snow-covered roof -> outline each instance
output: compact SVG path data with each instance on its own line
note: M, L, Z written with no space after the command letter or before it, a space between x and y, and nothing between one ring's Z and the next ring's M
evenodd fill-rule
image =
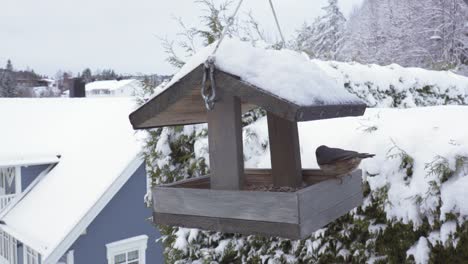
M139 156L141 146L128 121L128 115L136 104L133 98L89 98L15 99L0 99L0 119L3 125L0 131L0 161L7 162L13 158L19 159L46 153L62 155L56 166L44 177L16 204L0 217L6 223L2 228L40 253L44 259L61 257L56 248L74 242L73 235L78 236L86 227L105 204L125 181L142 162Z
M58 163L60 159L60 155L37 155L27 156L23 155L11 156L8 153L8 157L0 157L0 167L23 166L39 165L46 164L51 164Z
M299 53L295 51L285 49L281 50L266 49L258 47L253 47L250 43L232 39L226 38L220 45L215 55L215 62L216 68L239 77L244 81L267 91L275 95L302 106L306 106L316 104L332 104L361 103L357 96L350 93L335 80L304 54ZM200 51L189 60L173 78L166 87L169 87L176 82L206 61L209 56L213 53L216 43L213 43Z
M139 81L135 79L127 79L125 80L119 80L121 81L115 80L97 81L89 83L85 86L86 91L99 90L108 90L112 91L115 90L120 89L128 85L133 85L133 83L139 83Z
M224 39L215 55L215 69L216 94L215 103L222 101L222 95L234 96L240 99L241 109L245 112L256 107L260 107L269 112L287 120L295 122L331 118L362 115L366 106L356 95L350 93L334 78L318 67L316 63L303 54L288 50L274 50L255 47L248 43L232 39ZM193 56L163 89L158 88L152 98L130 115L130 119L133 125L137 129L175 125L194 124L207 122L207 112L200 91L204 68L203 64L210 56L215 48L214 44L205 48Z

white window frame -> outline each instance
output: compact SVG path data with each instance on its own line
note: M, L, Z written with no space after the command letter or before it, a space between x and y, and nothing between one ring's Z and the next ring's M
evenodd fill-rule
M39 264L40 262L40 256L38 252L37 252L33 249L23 244L23 263L26 264Z
M62 257L57 263L58 264L74 264L74 250L70 250L63 256Z
M20 166L16 166L15 171L15 175L16 177L15 182L16 186L15 187L15 192L16 194L20 194L22 191L22 183L21 172L21 168Z
M67 254L67 264L74 264L74 250L70 250Z
M4 171L6 170L10 170L13 172L13 176L15 181L15 193L12 194L17 194L21 193L21 167L19 166L11 166L9 167L0 167L0 174L8 174ZM6 185L7 183L6 177L1 179L3 185ZM2 186L5 188L6 188L6 186Z
M115 264L114 262L115 256L133 251L138 250L139 258L139 264L146 264L146 251L148 238L147 234L134 237L106 244L107 252L107 256L108 264Z
M16 239L15 239L7 233L3 231L0 231L0 263L16 264L18 263L17 254L17 243Z

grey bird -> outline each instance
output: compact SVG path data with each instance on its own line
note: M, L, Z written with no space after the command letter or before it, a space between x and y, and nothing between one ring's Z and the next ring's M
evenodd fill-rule
M316 150L316 156L317 162L319 166L325 173L333 175L338 179L352 172L357 169L362 159L371 158L375 156L374 154L365 153L361 153L354 151L337 148L331 148L324 145L320 145Z

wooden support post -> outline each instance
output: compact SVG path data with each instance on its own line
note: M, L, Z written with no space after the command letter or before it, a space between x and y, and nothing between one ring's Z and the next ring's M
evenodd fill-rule
M242 189L244 181L243 143L242 138L241 109L240 99L231 95L226 93L222 94L219 93L219 98L215 104L214 109L207 112L210 160L211 180L211 189L237 190Z
M290 121L268 112L267 115L269 139L273 182L274 186L280 186L299 187L302 183L302 169L300 155L300 148L297 124L297 122Z

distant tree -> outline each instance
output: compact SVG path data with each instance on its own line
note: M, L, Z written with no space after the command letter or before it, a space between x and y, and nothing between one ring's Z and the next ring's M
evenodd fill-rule
M19 92L17 88L16 78L11 61L9 60L8 59L5 69L0 69L0 97L15 97L19 96Z
M356 61L363 63L372 63L385 64L387 52L383 46L385 46L388 40L387 35L383 32L388 28L384 25L385 15L381 12L386 12L384 9L389 1L394 1L392 0L365 0L360 8L353 11L350 16L346 25L346 31L343 40L343 45L338 55L339 59L349 61L349 60Z
M344 44L338 55L339 60L356 61L363 63L375 63L384 65L392 63L397 63L403 66L413 66L434 69L452 69L466 62L468 51L468 37L464 32L468 18L468 9L462 0L430 0L424 1L410 0L406 1L396 0L364 0L362 6L351 14L346 25L346 30L344 38Z
M233 8L231 8L234 1L226 0L222 1L206 0L196 0L195 2L199 5L204 12L200 18L201 22L201 26L193 27L187 27L180 18L176 19L180 26L177 41L161 38L163 48L168 55L166 59L172 66L179 68L185 64L185 58L190 57L203 47L208 45L214 42L220 38L223 31L228 22L229 17L232 15ZM279 47L278 41L271 41L266 38L259 24L249 12L247 18L242 20L238 17L234 18L233 24L225 34L229 37L236 37L245 41L249 41L254 44L259 41L266 43L272 43L270 47L274 48Z
M59 70L56 74L55 77L58 90L61 92L68 90L71 84L72 73L71 72L63 71Z
M92 82L93 77L92 75L92 71L88 68L87 68L83 70L81 74L81 78L83 78L84 82L87 83Z
M12 63L10 59L7 60L6 68L4 68L8 71L13 71L14 69Z
M119 78L119 75L115 73L116 72L112 69L105 69L101 71L97 71L95 75L93 77L95 78L92 78L100 81L105 80L115 80Z
M162 39L162 46L168 55L167 60L172 66L180 68L185 64L183 57L189 57L196 53L200 47L197 43L201 42L202 43L201 47L208 45L219 39L224 28L227 23L228 17L227 11L232 2L228 1L222 1L218 6L212 0L201 0L196 2L202 6L205 14L200 17L203 25L202 27L187 27L179 17L177 20L181 29L178 35L182 38L177 42L178 48L182 49L184 54L180 55L175 52L174 41L170 41L166 39ZM232 28L227 34L231 36L234 30Z
M336 59L337 52L341 49L346 19L340 10L338 4L338 0L328 0L328 5L322 8L325 12L324 16L319 17L310 25L305 24L298 32L296 48L307 53L312 57L322 59Z

